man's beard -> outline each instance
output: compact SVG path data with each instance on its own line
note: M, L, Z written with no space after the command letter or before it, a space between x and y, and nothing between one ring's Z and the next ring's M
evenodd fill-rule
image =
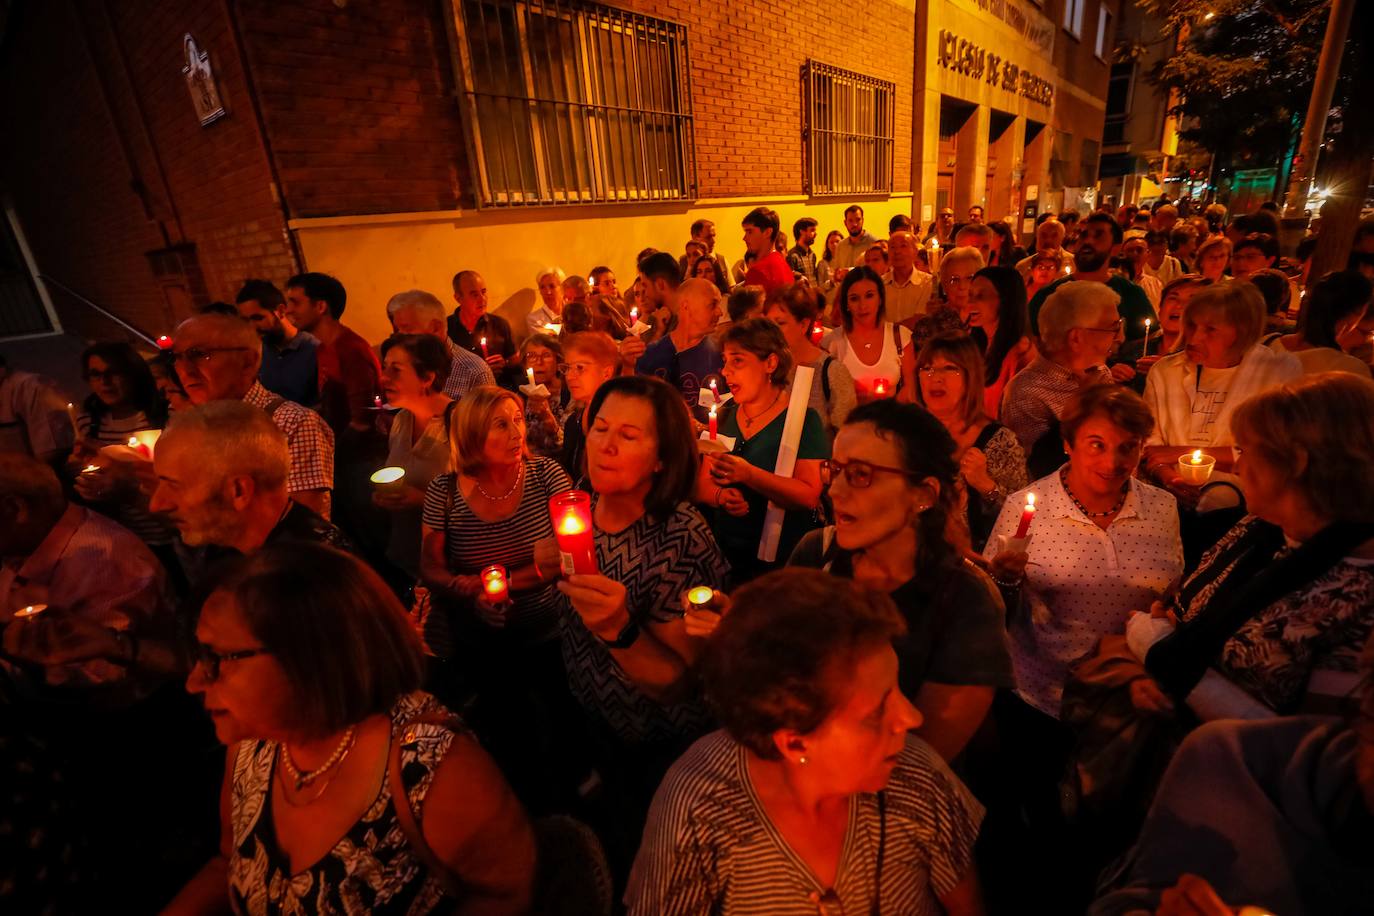
M1082 246L1075 251L1075 264L1077 271L1091 273L1101 270L1107 263L1110 256L1109 253L1104 253Z
M212 494L196 515L193 527L184 523L178 526L183 542L188 546L196 547L207 545L228 546L239 531L239 517L223 494Z
M855 238L859 237L863 233L863 229L862 225L858 226L860 227L848 229L850 238Z

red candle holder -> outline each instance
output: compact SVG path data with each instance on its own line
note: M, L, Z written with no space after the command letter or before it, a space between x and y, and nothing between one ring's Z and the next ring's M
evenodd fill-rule
M598 571L595 546L590 494L583 491L573 490L551 496L549 503L550 513L560 553L562 575L569 576L575 574L594 574Z
M160 335L156 340L156 345L159 350L170 350L174 345L174 339L167 335Z
M885 378L879 378L874 381L873 388L874 395L878 397L884 397L888 396L891 382Z
M506 569L498 563L487 567L481 571L480 575L483 591L483 597L489 604L498 605L505 603L510 600L508 578Z

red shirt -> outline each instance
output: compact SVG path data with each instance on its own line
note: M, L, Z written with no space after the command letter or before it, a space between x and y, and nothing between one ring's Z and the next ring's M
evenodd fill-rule
M784 256L776 251L772 251L753 262L745 277L745 284L762 286L768 294L789 287L796 282L794 275Z
M374 398L380 394L380 364L376 355L365 339L342 324L338 335L331 344L321 342L317 350L317 358L321 404L320 412L336 435L342 434L351 423L361 428L372 424L369 408L374 407Z

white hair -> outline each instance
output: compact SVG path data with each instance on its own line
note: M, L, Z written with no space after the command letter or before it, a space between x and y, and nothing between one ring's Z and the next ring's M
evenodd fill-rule
M218 487L230 477L247 476L263 491L283 490L286 486L290 465L290 456L286 437L265 410L239 400L218 400L188 410L178 411L159 442L159 448L186 444L195 451L197 470Z
M941 277L945 275L948 269L964 261L969 261L975 265L975 271L983 269L986 265L981 252L978 248L971 246L960 246L948 250L940 260L939 272Z
M386 310L389 319L405 309L413 310L419 315L438 319L442 322L447 319L447 312L442 302L433 294L423 290L414 289L396 293L387 301Z
M554 276L560 287L567 278L567 274L560 268L555 266L548 266L538 272L535 277L535 285L537 286L542 279L547 276Z
M1064 283L1047 298L1039 313L1038 324L1041 339L1045 349L1050 352L1056 352L1064 348L1069 331L1076 327L1091 327L1096 325L1105 307L1117 308L1122 300L1116 292L1104 284L1093 281L1074 281Z

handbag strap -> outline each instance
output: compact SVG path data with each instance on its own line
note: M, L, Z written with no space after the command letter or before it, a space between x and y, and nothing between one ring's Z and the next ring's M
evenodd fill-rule
M415 740L413 727L418 724L439 725L459 734L465 731L461 719L450 714L432 713L420 715L397 725L393 730L391 736L387 776L391 790L393 807L399 824L413 853L439 882L448 896L459 901L467 894L467 883L446 863L437 856L424 838L402 778L402 746Z

